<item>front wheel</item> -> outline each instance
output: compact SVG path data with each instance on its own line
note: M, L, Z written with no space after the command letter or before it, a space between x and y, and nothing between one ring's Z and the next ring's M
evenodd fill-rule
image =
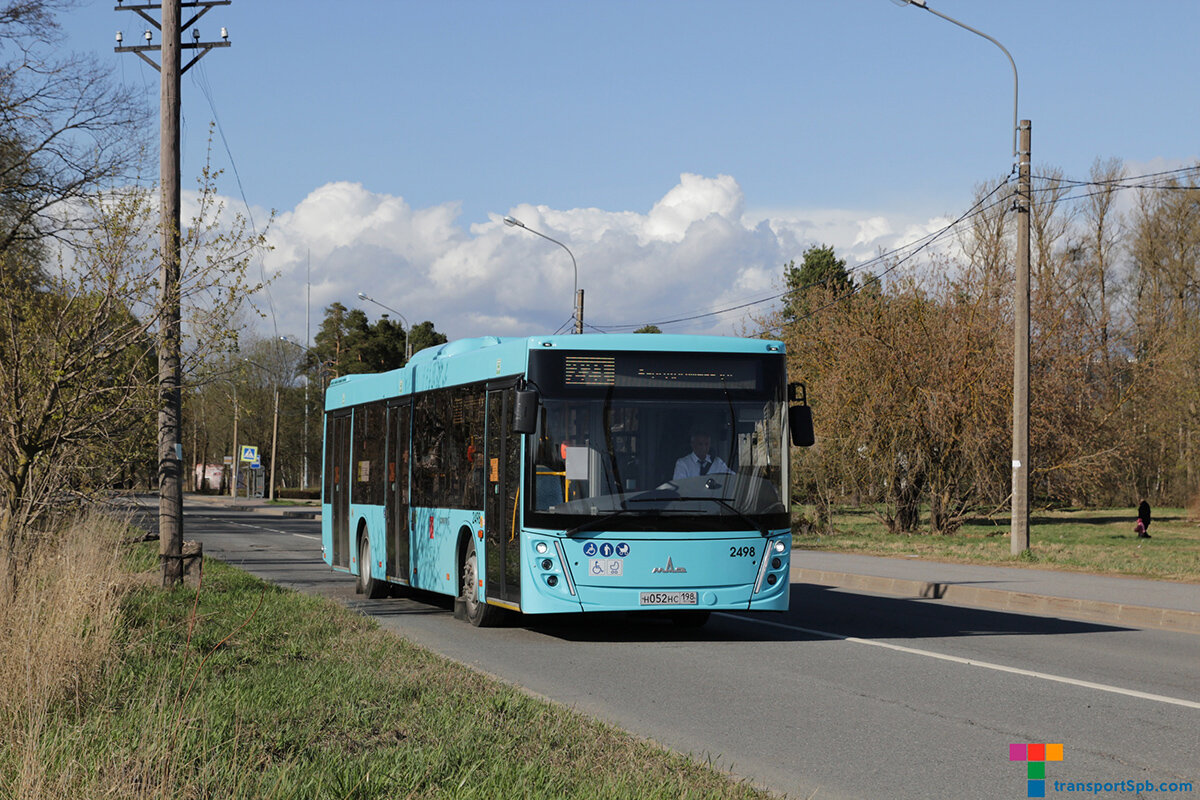
M500 610L479 599L478 592L479 580L477 566L477 556L473 548L464 559L462 575L462 586L459 599L463 606L467 620L475 627L489 627L497 624L501 615Z

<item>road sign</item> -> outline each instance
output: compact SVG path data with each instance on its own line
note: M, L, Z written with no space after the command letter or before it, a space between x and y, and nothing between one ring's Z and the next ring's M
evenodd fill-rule
M240 460L244 462L255 462L259 461L258 450L256 446L243 445L240 449Z
M224 465L229 466L233 465L234 461L233 456L224 456L223 461Z

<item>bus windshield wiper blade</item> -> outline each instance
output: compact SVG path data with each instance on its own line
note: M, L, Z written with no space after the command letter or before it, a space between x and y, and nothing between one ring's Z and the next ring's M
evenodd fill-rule
M709 501L717 503L730 510L738 518L760 533L765 538L769 538L770 534L766 527L757 523L722 497L710 496L675 496L667 498L637 498L631 499L627 502L647 502L667 500L672 501Z
M621 508L604 515L598 516L565 531L564 536L570 538L579 533L597 528L619 516L636 511L638 509ZM657 516L657 514L653 514L649 516Z

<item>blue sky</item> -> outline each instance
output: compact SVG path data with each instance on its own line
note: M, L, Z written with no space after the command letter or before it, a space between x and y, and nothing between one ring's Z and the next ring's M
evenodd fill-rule
M259 219L279 211L265 268L280 273L271 290L275 329L302 337L305 269L311 266L313 318L330 301L380 312L354 295L365 290L415 321L429 319L452 336L545 333L571 316L571 265L561 249L498 221L509 213L568 245L576 257L590 325L668 320L769 296L779 283L782 264L813 243L829 243L853 263L940 226L970 206L975 185L1000 179L1011 169L1012 73L996 46L927 12L881 0L798 0L591 2L272 2L237 0L199 22L205 40L226 25L233 47L211 53L184 78L184 186L200 167L214 110L224 137L214 144L214 162L228 168L220 189L231 198L245 197ZM1200 157L1199 4L1189 0L1132 3L1113 0L929 0L933 7L995 37L1011 52L1020 73L1020 117L1033 120L1033 162L1084 179L1095 158L1123 158L1134 173L1183 166ZM156 105L158 75L134 56L112 54L115 30L140 43L144 22L109 2L91 2L63 18L68 47L93 52ZM747 324L742 310L668 326L676 332L736 333Z

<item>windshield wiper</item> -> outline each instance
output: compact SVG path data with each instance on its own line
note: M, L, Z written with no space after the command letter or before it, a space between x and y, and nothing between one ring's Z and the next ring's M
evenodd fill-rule
M723 498L714 496L673 496L668 497L634 498L627 501L631 503L644 502L658 502L666 500L672 501L697 501L702 500L715 502L728 509L738 518L760 533L765 538L769 538L770 534L765 525L761 525L742 512L732 504Z
M579 533L599 527L619 516L637 511L644 513L644 510L625 508L621 508L601 516L598 516L565 531L564 536L570 538ZM645 516L659 516L661 512L656 511L653 513L646 513Z

